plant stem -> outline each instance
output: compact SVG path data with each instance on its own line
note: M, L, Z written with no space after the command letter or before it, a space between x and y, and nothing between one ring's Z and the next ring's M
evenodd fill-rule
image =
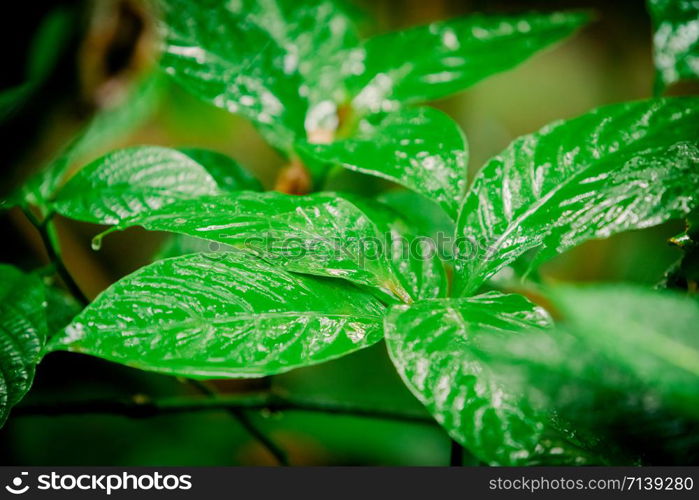
M47 250L50 261L54 263L58 274L70 292L81 305L86 306L90 302L73 278L64 263L58 249L54 246L48 233L50 221L44 220L45 224L42 225L39 230Z
M361 407L354 404L297 398L267 392L242 395L219 395L215 397L195 397L187 396L153 399L137 396L129 399L115 400L103 400L59 401L49 403L23 404L13 410L13 415L42 415L46 416L88 414L101 414L118 415L135 418L146 418L166 414L236 409L249 410L260 410L273 412L292 411L308 412L400 421L433 425L435 420L423 413L391 409Z
M283 449L256 427L249 417L242 408L231 407L226 410L236 418L243 428L255 439L260 442L281 466L289 466L288 456ZM214 389L204 382L192 379L186 379L189 384L205 395L213 399L221 397Z
M52 213L50 213L40 222L27 206L23 206L22 211L30 222L36 227L45 246L50 263L54 265L57 273L65 284L71 294L84 306L88 304L89 300L84 294L72 276L63 262L60 250L53 242L50 232L51 228Z

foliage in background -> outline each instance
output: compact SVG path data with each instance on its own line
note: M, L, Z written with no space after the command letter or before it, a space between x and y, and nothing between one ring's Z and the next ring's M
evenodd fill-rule
M589 16L579 13L472 16L360 40L350 17L331 2L189 2L173 0L163 3L163 71L201 99L250 119L297 171L311 179L304 187L321 190L328 171L338 166L394 182L415 192L406 199L389 192L375 199L327 191L298 196L261 190L260 183L234 160L213 151L142 146L118 150L91 161L68 180L68 167L100 141L139 121L157 98L160 72L144 80L124 106L101 116L43 171L4 204L20 206L42 234L57 272L80 301L85 299L63 265L52 224L54 214L111 227L92 242L96 250L105 234L134 226L179 234L157 260L113 284L68 322L74 307L36 277L4 266L6 305L2 311L2 419L29 389L34 368L44 354L57 350L80 352L146 370L191 378L269 376L347 355L385 339L390 359L407 387L449 435L484 463L505 465L631 463L686 463L696 457L696 443L679 438L697 427L699 346L691 328L699 318L697 298L638 288L554 288L537 291L521 276L530 297L493 288L498 273L527 259L530 269L583 242L689 215L699 204L699 97L661 98L606 106L520 138L485 164L467 188L468 143L458 126L444 113L412 104L448 95L519 63L586 24ZM453 244L448 255L432 253L414 242L445 231ZM693 49L680 52L673 43L673 72L692 65ZM203 252L193 238L224 245L222 252ZM633 439L646 430L663 442L641 446ZM674 81L661 58L656 58L664 84ZM632 417L647 427L619 429ZM657 17L662 4L685 5L681 2L650 2ZM606 412L591 411L603 400ZM421 250L403 252L405 242ZM665 50L656 35L656 53ZM367 242L384 242L377 248L367 248Z
M30 47L25 70L25 79L22 83L11 88L0 91L0 123L4 122L22 103L26 101L51 72L59 54L64 48L72 19L69 13L59 8L49 13L38 28Z
M692 0L648 0L648 5L655 29L653 40L654 46L654 60L657 72L656 91L661 92L666 86L682 80L695 79L699 76L699 4Z

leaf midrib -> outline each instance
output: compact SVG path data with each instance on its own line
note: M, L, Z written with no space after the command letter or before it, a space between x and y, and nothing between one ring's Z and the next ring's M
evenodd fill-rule
M185 329L188 327L205 324L223 325L232 321L247 321L261 319L311 318L320 317L334 319L352 319L370 321L382 319L381 315L340 313L326 313L315 311L289 311L287 312L270 312L258 313L246 312L236 313L224 318L210 318L204 317L190 318L179 321L174 321L150 326L135 328L129 331L149 333L154 329L161 331L168 331L178 329ZM117 326L116 325L110 328L100 328L97 330L101 333L123 332L125 328L121 325ZM74 323L79 323L80 319L76 319ZM79 340L76 344L80 344Z

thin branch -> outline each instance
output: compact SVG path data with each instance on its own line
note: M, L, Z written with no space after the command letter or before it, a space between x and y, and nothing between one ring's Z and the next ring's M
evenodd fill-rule
M255 439L262 444L277 461L282 466L289 466L290 464L286 452L256 426L244 410L231 408L228 411L235 416L243 428Z
M22 207L23 212L27 218L37 229L45 246L50 263L54 265L57 273L73 296L77 300L84 306L88 304L89 300L84 294L64 264L60 251L54 244L50 234L52 214L50 213L40 222L27 206Z
M434 419L423 413L383 408L369 408L347 403L298 398L269 393L257 393L241 395L220 395L214 398L185 396L155 399L150 399L141 395L129 399L117 400L103 400L61 401L46 403L25 403L13 409L13 415L17 416L40 415L45 416L91 414L101 414L118 415L134 418L147 418L166 414L187 413L235 409L250 410L262 410L272 412L295 411L340 415L434 425Z
M288 458L286 452L254 425L254 424L242 408L237 408L231 407L226 410L239 421L242 427L268 451L281 466L289 466ZM216 391L204 382L187 378L187 383L205 395L215 400L221 396Z
M57 272L74 298L80 302L84 306L90 302L73 278L63 261L59 249L55 247L49 233L51 226L51 221L48 216L38 229L46 247L50 261L55 264Z

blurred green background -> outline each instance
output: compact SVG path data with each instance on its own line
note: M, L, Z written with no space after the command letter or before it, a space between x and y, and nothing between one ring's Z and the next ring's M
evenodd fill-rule
M579 34L514 69L491 78L454 97L431 104L447 112L463 127L470 145L470 169L472 173L517 136L534 131L552 120L572 117L603 104L650 97L653 81L650 23L643 0L595 1L382 0L352 4L367 35L475 12L497 13L580 8L594 10L597 20ZM27 80L28 61L38 55L45 69L27 92L27 99L2 122L3 159L1 195L7 194L55 154L95 112L123 100L131 83L148 71L156 57L155 22L137 0L51 1L19 8L19 12L4 16L2 34L6 57L0 82L0 89L14 88ZM106 465L196 465L271 464L275 461L224 411L132 419L114 416L12 416L0 433L0 455L5 465L101 464ZM451 443L436 425L295 412L271 415L252 414L253 419L289 453L292 464L448 465ZM135 144L207 147L230 155L257 174L269 188L283 162L246 120L208 105L167 81L158 108L139 128L81 159L86 161L110 149ZM648 230L627 233L602 241L590 242L555 259L542 270L543 279L563 281L628 281L655 284L680 253L665 242L682 228L678 222ZM293 394L378 407L421 411L418 402L402 387L381 344L343 359L276 377L271 383ZM54 353L38 367L36 383L25 403L96 398L181 395L192 392L178 380L137 371L84 356ZM59 219L59 229L67 266L90 298L117 279L147 263L164 240L164 236L133 229L107 237L100 252L90 250L90 240L99 227ZM38 236L17 211L0 215L3 240L1 260L31 270L47 262ZM331 183L333 189L373 193L388 186L377 179L342 171ZM258 383L217 383L222 392L254 391ZM697 91L685 85L671 88L670 95Z

